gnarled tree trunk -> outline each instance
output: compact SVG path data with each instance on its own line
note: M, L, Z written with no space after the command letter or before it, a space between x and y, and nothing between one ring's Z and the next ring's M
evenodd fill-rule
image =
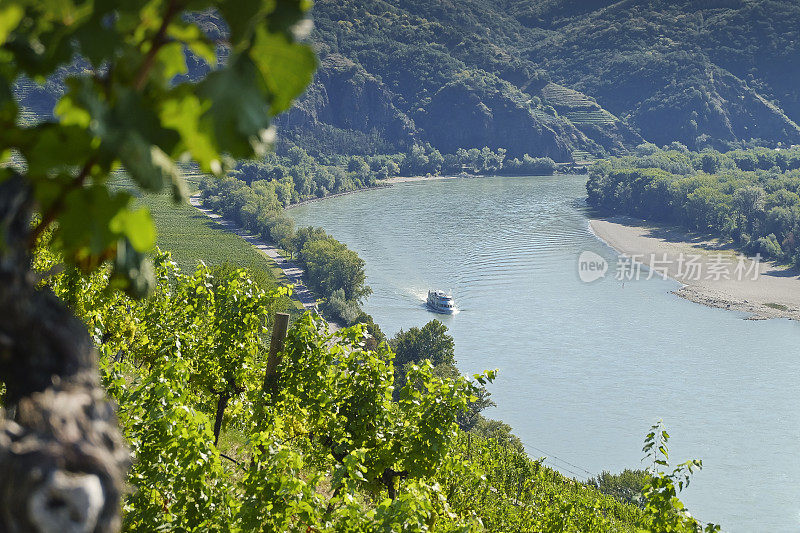
M118 428L114 409L106 400L98 381L96 354L85 327L51 291L36 289L28 248L32 203L29 187L22 178L13 178L0 183L0 380L6 385L5 412L0 411L0 532L21 532L54 531L59 533L117 531L120 525L120 498L129 456Z

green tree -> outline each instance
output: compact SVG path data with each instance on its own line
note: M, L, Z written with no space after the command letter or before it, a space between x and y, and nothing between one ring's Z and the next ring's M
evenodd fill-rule
M410 149L404 160L404 172L410 175L425 173L429 167L429 157L425 154L425 149L421 144L413 144Z
M610 495L622 501L643 506L643 498L642 494L646 486L650 480L650 475L644 470L637 470L625 469L620 474L615 474L605 471L595 477L588 479L586 483L596 488L602 492Z
M86 329L48 289L39 289L31 272L31 252L38 239L52 231L52 245L67 264L89 272L110 261L114 269L108 285L141 297L152 286L152 270L146 255L154 245L154 227L147 210L134 207L132 193L108 187L110 172L121 166L142 191L157 192L168 186L177 200L182 197L183 181L175 160L187 156L195 160L203 171L221 174L232 159L263 154L271 142L271 118L287 108L310 81L316 62L311 48L298 42L308 4L300 0L259 1L153 0L145 2L44 2L5 0L0 7L0 252L0 340L0 377L6 388L4 404L17 417L2 419L0 434L30 439L24 455L0 436L0 507L4 508L2 529L16 531L54 528L65 511L78 519L78 530L114 530L119 523L119 502L128 458L110 407L98 388L96 356ZM18 105L12 94L12 84L23 75L40 81L62 67L68 72L66 92L56 106L56 119L29 126L18 120ZM197 25L198 13L212 7L225 19L229 54L223 64L217 65L216 42ZM187 73L186 50L210 64L214 69L196 84L178 76ZM65 494L39 511L30 503L42 490ZM45 421L53 419L78 430L64 433ZM39 470L41 482L32 482L31 471ZM66 475L72 488L63 492Z
M350 250L342 243L330 237L322 239L307 241L300 250L300 259L306 268L306 272L312 286L320 294L327 297L340 289L344 292L345 299L358 302L370 294L371 290L365 284L366 276L364 269L365 262L354 251Z
M700 160L700 164L701 168L705 173L710 174L715 174L720 170L721 166L720 158L718 153L714 152L706 152L701 155Z
M433 367L435 375L444 378L454 379L460 376L456 363L454 350L455 346L453 337L449 335L447 327L438 320L432 320L421 328L413 327L406 331L401 330L390 341L390 345L395 353L395 364L394 368L395 382L399 388L407 383L407 374L409 370L425 361L429 361ZM475 391L474 397L470 399L466 408L457 415L458 426L463 430L470 430L486 420L480 413L485 409L496 404L490 399L491 394L483 387L478 387Z
M390 343L396 355L395 360L396 365L401 366L409 363L418 364L425 359L429 359L434 366L444 365L455 366L454 342L453 337L447 333L447 327L438 320L432 320L421 328L413 327L406 331L402 330L396 334Z

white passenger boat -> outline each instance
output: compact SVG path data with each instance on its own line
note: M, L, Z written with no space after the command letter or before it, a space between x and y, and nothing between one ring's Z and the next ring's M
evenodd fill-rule
M456 307L452 295L441 290L429 290L427 300L427 306L433 311L444 314L452 314L456 312Z

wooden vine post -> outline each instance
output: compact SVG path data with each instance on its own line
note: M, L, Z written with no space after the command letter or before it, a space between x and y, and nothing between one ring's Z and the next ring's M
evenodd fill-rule
M264 392L268 393L272 396L278 392L278 375L277 368L280 362L285 339L287 335L289 323L289 314L285 313L276 313L272 331L271 340L264 380L263 387Z

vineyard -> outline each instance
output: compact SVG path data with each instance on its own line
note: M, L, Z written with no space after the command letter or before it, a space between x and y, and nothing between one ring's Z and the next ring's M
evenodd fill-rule
M363 348L364 334L361 326L331 333L320 318L304 315L291 326L271 381L267 361L275 314L287 292L283 287L267 293L251 281L243 270L214 275L202 265L191 276L180 271L166 253L156 256L157 287L146 301L106 291L108 272L84 276L71 269L49 278L48 285L83 319L99 349L104 387L119 406L119 418L134 461L127 482L134 490L124 499L124 529L133 531L159 523L162 529L194 531L437 531L634 531L649 518L647 513L549 469L514 446L459 431L455 416L474 396L477 385L493 378L493 371L472 378L438 379L425 364L411 368L397 401L392 400L393 353L383 344L371 352ZM61 259L47 249L40 249L35 264L38 271L51 272Z
M541 89L541 94L551 105L564 108L584 108L599 107L595 100L582 93L554 83L548 83Z
M572 157L575 162L580 162L584 163L588 162L592 162L596 160L590 153L583 151L572 151Z
M565 113L568 119L575 124L612 124L616 122L616 118L605 110L597 109L598 110L575 111L570 111Z
M548 83L541 91L542 98L556 109L561 115L565 116L573 123L577 125L593 124L598 125L607 125L619 122L616 117L598 105L595 101L584 94L553 83Z
M170 251L172 259L181 270L192 271L200 260L211 269L227 267L233 265L247 270L248 274L263 287L270 288L286 282L285 276L279 267L269 258L235 235L229 232L187 203L175 204L169 194L141 195L137 198L137 203L148 210L158 230L156 244L162 249ZM196 192L204 175L195 169L187 165L184 170L187 193L192 194ZM135 191L135 185L129 177L121 173L114 176L111 185L120 190Z
M396 381L393 349L366 333L370 325L358 324L333 332L318 315L287 316L291 289L254 264L247 271L230 264L197 264L188 256L222 259L203 239L228 245L217 233L200 231L184 206L167 215L165 189L177 205L185 199L188 160L207 177L207 202L234 215L297 251L319 293L347 304L368 296L362 259L319 228L294 228L283 220L279 195L296 191L290 181L245 183L227 176L241 160L264 157L274 140L273 117L288 109L311 81L317 60L307 40L309 3L298 0L189 2L154 0L147 2L50 3L10 1L0 5L0 302L0 531L353 531L700 531L702 526L686 513L677 495L700 464L696 460L669 468L666 431L655 425L642 449L652 464L636 504L624 503L546 468L507 443L478 437L461 430L457 418L480 398L497 373L440 375L428 358L406 365ZM66 77L55 114L34 125L25 120L12 90L12 80ZM213 6L226 23L224 36L196 23L197 12ZM156 221L165 229L160 241L176 248L184 270L156 246ZM187 61L201 61L211 68L202 79L187 79ZM245 252L231 243L235 261L246 265ZM528 157L522 165L553 164ZM77 56L86 62L70 71Z

